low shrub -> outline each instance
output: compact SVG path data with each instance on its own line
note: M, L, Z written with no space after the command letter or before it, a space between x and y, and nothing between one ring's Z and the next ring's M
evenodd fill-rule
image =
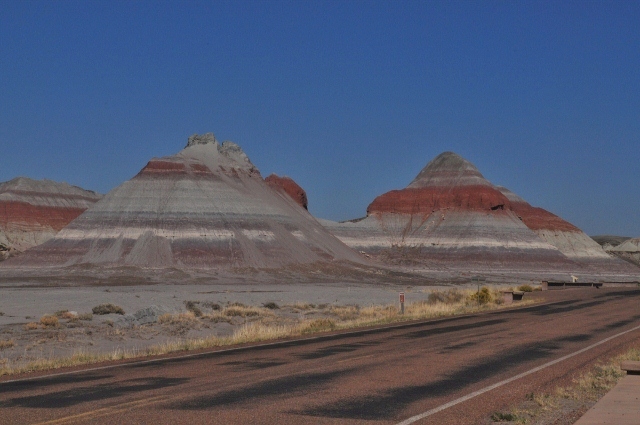
M260 309L253 307L243 305L239 303L235 303L230 306L226 308L223 312L224 315L230 317L252 317L259 316L261 313Z
M185 305L187 310L193 313L195 317L202 317L203 314L201 310L198 306L199 302L193 301L185 301Z
M280 308L277 303L273 302L268 302L263 304L263 307L268 309L275 310Z
M221 310L221 308L220 304L212 302L204 302L202 305L205 307L215 311L217 311Z
M109 303L110 304L103 304L93 307L92 312L97 315L116 314L124 315L125 314L124 310L120 307Z
M15 342L12 340L0 340L0 351L15 346Z
M291 305L291 306L293 309L300 310L308 310L313 309L317 306L315 304L298 301Z
M46 327L55 327L59 326L59 321L57 317L53 315L45 315L40 318L40 324L41 324Z
M34 330L39 328L39 327L38 323L34 322L31 322L24 325L24 327L25 330Z
M531 285L525 284L520 286L517 289L522 292L533 292L534 290L534 289Z
M59 311L54 314L55 316L61 319L72 320L77 320L77 313L73 312L69 312L68 310L61 310L63 311Z
M93 318L93 314L91 313L82 313L77 316L78 320L87 321L91 321Z

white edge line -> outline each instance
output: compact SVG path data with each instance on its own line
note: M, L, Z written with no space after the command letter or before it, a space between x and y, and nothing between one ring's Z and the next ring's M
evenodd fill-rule
M366 333L411 326L414 325L418 326L424 324L435 323L449 320L503 313L550 305L556 303L557 301L550 302L503 309L449 316L424 320L402 322L394 325L370 328L362 328L342 333L336 334L322 335L300 339L283 340L279 340L267 343L222 349L175 356L171 356L172 353L167 353L168 357L156 358L148 360L134 360L124 363L58 373L17 379L12 380L0 381L0 385L19 382L83 373L134 365L154 363L163 361L181 359L235 351L246 350L283 344L316 340L360 333L366 334ZM105 360L108 361L118 361L116 360Z
M633 331L640 329L640 325L633 328L609 337L577 351L524 372L507 379L471 393L418 415L416 415L396 424L397 425L408 425L439 412L497 388L556 364L587 351L618 337Z

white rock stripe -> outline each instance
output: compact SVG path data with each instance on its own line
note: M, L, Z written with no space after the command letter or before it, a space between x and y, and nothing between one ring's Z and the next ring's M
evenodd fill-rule
M469 400L492 390L549 367L580 354L592 349L607 342L623 335L640 329L639 325L634 328L621 332L570 354L564 356L522 373L484 388L476 391L435 408L409 418L401 422L396 425L408 425L447 409L451 407Z

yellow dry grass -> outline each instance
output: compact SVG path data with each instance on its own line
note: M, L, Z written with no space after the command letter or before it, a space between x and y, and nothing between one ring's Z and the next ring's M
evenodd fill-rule
M45 315L40 318L40 324L44 326L45 327L55 327L59 326L59 321L57 317L53 315Z
M11 348L15 346L15 341L13 340L0 340L0 351L6 349Z
M625 376L625 372L620 369L620 363L626 360L640 361L640 348L636 347L631 349L624 353L594 365L591 369L574 379L572 385L564 387L558 387L551 393L529 394L526 398L536 404L532 407L513 408L507 413L512 415L517 423L534 423L549 412L562 408L562 399L569 400L581 403L592 403L598 400L614 387L621 378Z
M34 322L30 322L24 325L24 327L25 330L34 330L39 328L39 327L38 323Z

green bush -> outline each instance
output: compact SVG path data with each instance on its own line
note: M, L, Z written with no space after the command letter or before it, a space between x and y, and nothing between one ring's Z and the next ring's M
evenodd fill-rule
M119 306L114 305L109 303L110 304L103 304L93 307L92 312L97 315L116 314L124 315L125 313L123 309Z
M486 287L482 287L479 292L474 293L468 297L470 303L477 303L481 305L487 304L495 300L490 290Z

